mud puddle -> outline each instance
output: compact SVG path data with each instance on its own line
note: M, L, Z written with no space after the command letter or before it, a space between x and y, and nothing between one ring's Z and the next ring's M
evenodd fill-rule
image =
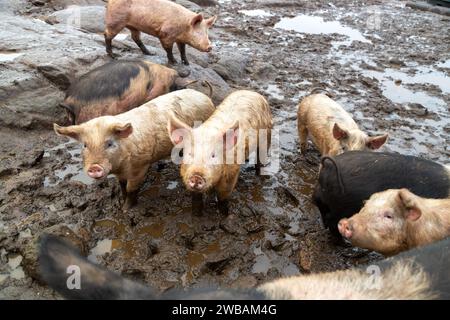
M72 181L77 181L87 185L93 184L94 180L88 176L82 169L81 146L78 142L68 141L69 142L64 142L54 147L49 149L44 152L44 158L50 158L53 152L57 152L63 150L67 150L69 154L71 159L69 163L64 164L63 168L55 170L52 176L45 176L43 183L44 187L52 187L56 186L67 177Z
M372 43L362 35L360 31L343 25L338 21L325 21L322 17L305 15L301 15L298 15L292 18L281 18L281 20L274 25L274 28L281 29L288 31L294 31L300 33L321 35L319 34L338 34L346 36L349 40L347 41L336 43L339 44L349 44L354 41L358 41Z

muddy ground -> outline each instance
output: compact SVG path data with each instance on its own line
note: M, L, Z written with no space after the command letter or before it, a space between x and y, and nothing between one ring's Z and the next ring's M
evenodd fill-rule
M15 299L59 298L57 294L40 284L36 272L36 238L44 231L68 236L93 260L113 270L163 290L174 287L196 287L211 284L234 287L250 287L281 276L341 269L382 258L377 254L333 243L321 224L319 212L311 203L311 195L317 176L319 155L312 145L306 157L299 153L296 123L296 104L314 87L326 88L351 113L362 128L372 134L389 131L390 138L384 150L419 156L449 164L450 146L450 18L432 13L412 10L402 1L315 1L273 0L255 1L219 0L218 5L201 8L187 1L181 1L199 11L220 15L211 35L215 48L208 55L188 48L193 68L199 74L208 74L215 87L217 102L233 88L249 88L266 95L270 102L280 143L280 170L258 178L251 166L244 166L234 192L228 217L219 214L212 194L208 198L205 212L200 216L191 214L190 197L180 181L177 167L168 160L152 167L140 194L139 205L126 215L120 210L119 187L113 177L101 182L92 182L80 172L79 146L55 135L51 130L52 121L64 123L64 114L55 106L62 99L68 80L106 61L101 35L79 30L72 26L50 25L44 22L55 10L61 9L71 1L23 1L2 3L5 16L0 35L0 153L0 298ZM139 50L129 38L115 43L115 50L122 58L142 57ZM145 37L145 42L157 54L149 60L163 62L166 58L153 38ZM19 17L25 33L40 27L39 36L31 34L28 40L17 31ZM44 32L49 37L34 45L31 37L40 37ZM104 5L101 0L77 3Z

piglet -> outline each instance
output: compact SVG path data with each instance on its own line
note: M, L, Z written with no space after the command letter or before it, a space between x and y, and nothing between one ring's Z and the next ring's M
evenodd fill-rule
M208 37L208 29L212 27L216 20L216 16L205 19L201 14L197 14L172 1L162 0L109 0L107 7L105 21L105 36L106 50L109 55L113 57L112 48L112 40L122 29L127 28L131 31L132 38L146 56L150 54L140 38L140 31L159 38L161 43L167 54L168 60L171 65L177 63L172 52L173 44L176 43L180 52L182 62L187 65L189 64L186 55L186 44L204 52L210 52L212 47Z
M450 199L429 199L420 197L412 193L407 189L391 189L373 194L358 214L353 215L350 219L341 219L338 225L339 232L356 246L376 251L385 255L393 255L399 252L434 242L450 236Z
M71 84L66 94L64 101L59 105L67 111L70 120L72 124L79 124L100 116L111 115L116 115L128 111L145 103L159 96L175 90L182 89L188 82L184 73L182 78L176 70L157 64L148 61L134 60L120 60L105 64L90 71Z
M240 166L250 154L256 151L256 165L258 174L261 162L265 162L267 152L271 142L272 116L268 103L265 98L256 92L242 90L231 93L218 107L212 116L204 123L194 129L175 116L170 117L167 125L169 134L174 145L181 145L183 149L183 157L180 171L184 183L188 190L193 193L193 211L201 211L202 194L211 189L216 189L220 212L224 213L228 212L228 199L236 184L239 174Z
M116 116L104 116L96 118L82 124L65 127L54 124L54 129L57 134L66 136L75 139L84 144L82 153L84 169L91 178L102 179L113 173L118 179L126 200L123 209L128 209L136 204L139 188L142 183L151 164L170 155L173 147L167 131L167 124L170 114L175 113L186 123L191 125L196 121L204 121L215 111L213 103L207 96L195 90L185 89L161 96L139 107Z
M307 147L307 139L309 134L313 142L318 149L322 156L334 156L347 151L356 150L374 150L380 148L387 140L388 134L373 137L369 137L365 132L361 131L356 123L348 113L336 102L324 94L313 94L304 98L299 105L298 110L298 130L302 153L305 154Z

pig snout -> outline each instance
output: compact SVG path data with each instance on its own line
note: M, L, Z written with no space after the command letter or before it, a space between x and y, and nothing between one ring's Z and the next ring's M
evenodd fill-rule
M338 224L338 229L341 235L346 238L349 239L352 237L353 233L353 229L348 219L341 219Z
M188 180L188 184L191 189L197 191L203 191L206 184L206 182L204 178L201 175L195 174L191 176L190 176Z
M104 177L105 176L105 172L103 168L99 165L98 164L94 164L89 167L87 171L88 176L95 179L99 179Z
M210 46L207 46L205 51L207 52L211 52L213 48L212 49L212 45L208 45Z

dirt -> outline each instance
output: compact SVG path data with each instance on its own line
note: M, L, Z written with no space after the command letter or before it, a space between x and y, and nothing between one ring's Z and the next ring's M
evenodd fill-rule
M127 213L122 212L119 186L113 177L94 183L82 173L78 145L56 136L49 128L36 126L30 128L11 125L0 127L0 298L54 299L60 297L40 283L36 270L36 240L43 231L69 236L91 259L110 269L163 290L174 287L197 287L212 284L233 287L251 287L282 276L342 269L380 259L379 255L333 242L321 222L319 213L310 200L318 172L319 155L311 144L307 156L299 153L296 119L296 107L300 99L316 87L326 88L351 113L362 128L372 134L388 131L391 136L384 150L425 157L443 163L449 163L450 120L449 116L450 90L450 17L413 10L400 1L235 1L218 0L219 6L203 8L207 13L220 15L211 37L215 47L212 53L196 64L218 71L230 87L252 89L266 95L270 102L280 143L280 167L274 174L258 177L251 166L243 166L237 187L232 196L229 216L219 215L214 197L209 194L203 215L192 215L190 197L181 183L177 166L167 160L153 165L140 194L138 207ZM44 18L52 10L42 4L19 11L22 16ZM121 48L122 57L139 56L137 47ZM308 21L316 23L314 29L308 29ZM299 15L316 17L291 19ZM281 29L303 28L299 32ZM198 54L191 48L191 57ZM54 86L56 96L60 88Z

